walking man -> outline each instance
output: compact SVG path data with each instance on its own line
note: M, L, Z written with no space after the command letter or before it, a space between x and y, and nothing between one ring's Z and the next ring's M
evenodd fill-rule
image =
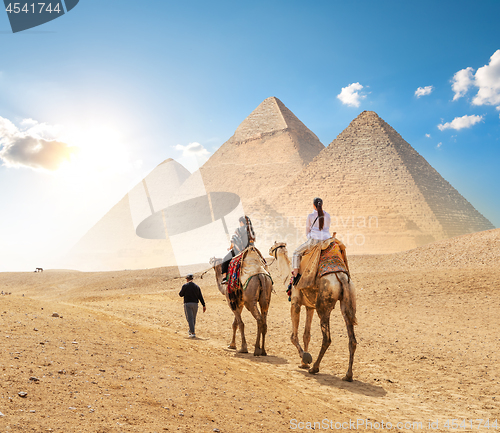
M185 315L189 325L189 338L196 338L195 331L196 318L198 310L198 301L203 305L203 312L205 313L206 309L205 302L202 295L200 287L192 281L193 279L193 275L189 273L186 277L187 282L182 287L181 291L179 292L179 296L184 298L184 305Z

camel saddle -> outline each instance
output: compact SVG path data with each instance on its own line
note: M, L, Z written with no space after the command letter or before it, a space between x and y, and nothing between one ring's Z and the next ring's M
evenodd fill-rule
M301 261L299 271L301 277L297 285L297 289L301 290L316 291L316 279L331 273L344 272L350 278L345 245L336 238L332 237L314 246L308 253L303 255Z
M239 261L241 264L236 274L229 272L229 278L228 289L233 287L237 290L238 285L243 290L245 290L251 278L262 273L272 279L267 267L267 263L258 249L253 246L249 246L239 254L231 260L230 269L232 268L231 263Z

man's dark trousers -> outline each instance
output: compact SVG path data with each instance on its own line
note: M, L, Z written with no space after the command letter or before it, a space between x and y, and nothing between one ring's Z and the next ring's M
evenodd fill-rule
M196 318L198 310L198 303L184 303L184 305L185 315L189 325L189 333L191 334L195 334L195 330Z

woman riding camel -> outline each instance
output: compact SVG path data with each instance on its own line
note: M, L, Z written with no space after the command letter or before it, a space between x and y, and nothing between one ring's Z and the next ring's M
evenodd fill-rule
M322 209L323 201L321 198L317 197L313 200L314 212L308 215L306 225L306 231L307 241L301 245L294 251L292 260L293 270L293 276L297 277L300 265L301 257L312 249L314 246L331 237L329 230L331 222L330 215Z
M239 218L240 227L237 228L231 239L231 246L228 248L229 252L223 259L221 267L222 275L223 277L222 284L227 284L227 273L231 259L250 246L254 246L256 237L249 217L244 216Z

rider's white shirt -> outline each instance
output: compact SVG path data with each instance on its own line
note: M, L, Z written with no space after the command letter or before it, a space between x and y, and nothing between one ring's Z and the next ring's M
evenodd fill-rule
M330 215L324 211L324 225L322 230L319 230L319 222L318 213L315 209L315 211L308 215L307 219L306 228L306 234L308 239L324 240L328 239L332 236L329 231L331 220Z

